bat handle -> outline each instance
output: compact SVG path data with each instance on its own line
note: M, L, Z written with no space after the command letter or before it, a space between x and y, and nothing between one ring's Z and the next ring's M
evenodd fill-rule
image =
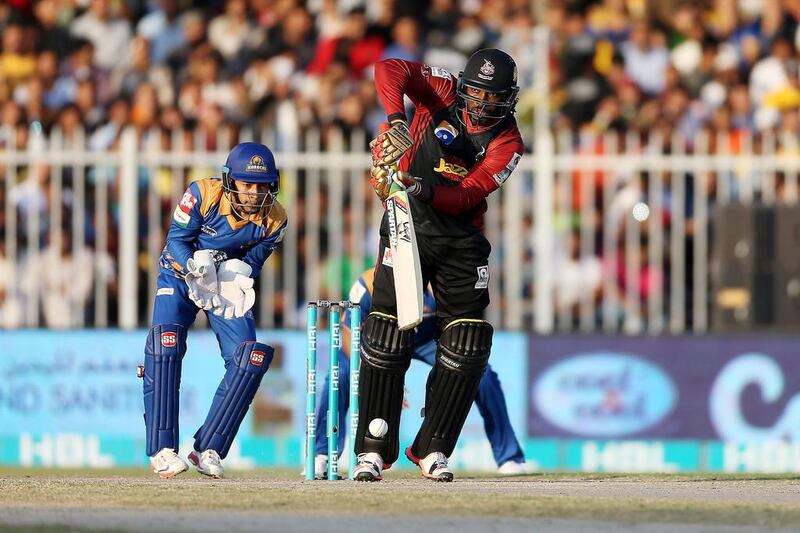
M396 174L398 170L396 163L385 167L389 171L390 177L392 180L392 185L391 183L389 194L392 194L399 191L403 191L406 189L404 185L395 179Z

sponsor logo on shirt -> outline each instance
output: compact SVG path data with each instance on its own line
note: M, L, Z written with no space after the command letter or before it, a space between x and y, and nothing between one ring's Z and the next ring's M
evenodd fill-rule
M393 263L392 259L391 250L388 246L384 250L383 258L382 259L382 263L383 265L388 267L393 268ZM353 301L352 298L351 301Z
M499 172L500 173L493 174L493 177L500 187L508 178L515 168L519 162L522 156L521 154L515 152L504 169Z
M431 76L437 77L445 79L450 79L451 75L448 70L438 67L434 67L430 67L430 72Z
M207 225L202 225L201 227L201 231L212 237L217 235L217 231L213 228Z
M173 295L174 293L174 288L166 287L157 290L157 292L156 296Z
M460 181L467 175L468 171L465 167L460 164L461 160L455 160L452 158L440 158L437 165L432 169L444 177L453 181Z
M180 209L185 213L189 214L197 202L197 199L188 189L184 194L179 205Z
M175 208L173 216L173 220L180 226L186 228L188 225L191 219L190 215L188 213L183 211L180 205Z

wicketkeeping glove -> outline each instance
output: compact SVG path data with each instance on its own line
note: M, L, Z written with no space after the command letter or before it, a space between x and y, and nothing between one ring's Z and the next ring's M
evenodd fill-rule
M200 308L206 310L210 310L220 303L218 282L216 268L210 250L196 250L192 258L187 261L187 273L185 277L185 281L189 289L188 294L191 300Z
M238 259L230 259L221 264L217 273L219 284L220 305L214 307L213 313L218 316L222 315L225 320L243 317L253 306L255 302L255 292L253 288L254 281L250 276L252 269L248 264Z
M399 120L394 122L390 125L386 123L381 125L379 135L370 142L373 166L387 166L396 163L408 149L410 149L413 143L407 122Z

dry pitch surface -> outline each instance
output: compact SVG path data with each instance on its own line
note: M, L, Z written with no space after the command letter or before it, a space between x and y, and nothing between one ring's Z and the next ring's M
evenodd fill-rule
M555 532L740 533L800 530L800 478L782 476L541 474L509 478L458 473L455 483L439 484L422 479L413 471L389 472L381 483L301 481L298 472L270 470L251 472L231 472L225 480L209 480L192 471L172 480L159 480L147 472L125 470L87 471L0 469L0 530L26 531L107 530L142 531L347 531L414 532L442 529L468 533L480 531L551 531Z

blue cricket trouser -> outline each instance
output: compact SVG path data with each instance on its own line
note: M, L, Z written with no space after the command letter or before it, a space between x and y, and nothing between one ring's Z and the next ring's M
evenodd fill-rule
M188 330L195 321L197 314L200 310L188 295L188 288L184 280L161 272L156 283L158 288L154 305L152 325L167 324L179 324ZM210 326L218 340L226 371L233 362L234 353L239 345L243 342L256 340L255 324L251 311L244 317L227 320L210 312L206 312ZM222 400L223 392L220 387L216 392L211 410L213 412ZM169 447L177 449L179 442L168 442L164 440L160 442L160 447ZM178 390L161 392L171 397L177 397ZM177 420L173 420L171 425L177 427ZM151 455L155 451L149 450L147 454ZM173 440L170 436L167 440Z
M481 380L475 402L484 421L484 428L498 466L510 460L517 462L524 462L524 454L517 440L509 418L504 395L497 375L489 365ZM349 385L350 369L349 358L340 352L339 365L339 373L340 391L338 404L339 410L339 420L338 449L341 456L348 427L346 416L349 406ZM328 373L324 372L325 377L321 388L318 393L318 399L316 415L316 454L328 455L327 422L329 380ZM415 347L412 358L433 366L435 361L436 345L433 340L419 347Z

